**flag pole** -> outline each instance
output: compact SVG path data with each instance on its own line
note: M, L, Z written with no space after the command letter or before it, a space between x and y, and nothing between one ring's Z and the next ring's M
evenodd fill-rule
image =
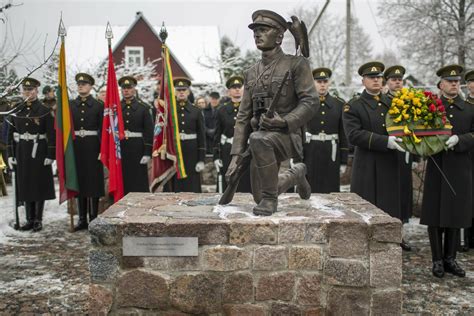
M76 214L75 205L73 199L74 198L68 198L67 201L67 210L70 216L70 232L74 232L74 215ZM62 13L61 15L60 22L58 30L58 35L59 35L61 39L61 43L63 46L65 42L65 38L67 34L62 18Z
M162 43L162 65L163 63L162 72L161 84L163 88L164 86L164 82L165 78L163 78L165 74L164 67L165 69L166 58L165 53L166 55L166 48L165 43L168 36L168 33L166 29L164 21L163 20L162 25L162 26L160 30L159 36ZM163 127L163 131L162 132L164 136L163 139L163 143L159 151L161 161L166 159L167 143L167 139L165 136L167 132L167 125L166 123ZM168 120L168 113L167 109L168 105L166 104L165 103L164 110L164 121L167 122Z

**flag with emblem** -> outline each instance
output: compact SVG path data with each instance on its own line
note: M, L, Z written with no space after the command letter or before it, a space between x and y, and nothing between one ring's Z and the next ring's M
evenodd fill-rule
M124 193L122 170L120 141L124 138L124 129L121 106L118 87L111 48L109 45L109 54L107 80L107 85L106 96L104 106L104 111L101 140L100 159L109 172L109 193L113 195L115 203L123 197Z
M163 67L161 85L161 95L158 104L157 115L154 132L152 173L153 177L152 186L152 191L162 191L165 184L176 174L178 179L182 179L187 177L182 154L178 122L175 94L168 47L163 42L162 49L162 55Z
M55 118L56 134L56 157L58 173L59 187L59 204L77 195L79 191L79 187L77 175L75 157L73 144L74 132L72 117L70 110L66 76L65 49L64 39L62 39L59 60L57 98L57 106Z

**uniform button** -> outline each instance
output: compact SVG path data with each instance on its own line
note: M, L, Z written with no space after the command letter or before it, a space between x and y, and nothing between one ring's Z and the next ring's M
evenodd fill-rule
M454 116L451 114L448 116L451 118Z
M384 113L381 113L381 116L384 116Z
M130 109L130 106L125 107L128 109Z
M320 105L323 107L326 105L323 103Z
M181 114L182 117L184 117L184 114Z
M323 112L321 112L322 115L326 115L325 114L324 110Z
M232 118L235 120L236 120L236 117Z
M321 121L321 125L324 125L325 122L323 121Z
M182 125L186 124L184 123L186 122L181 122Z
M126 120L126 123L129 123L129 120Z
M130 115L129 111L128 113L127 111L126 115Z
M325 130L321 130L321 133L325 133Z
M184 133L184 130L179 131L182 133Z
M81 103L82 106L85 106L85 103Z
M383 127L385 127L385 124L382 124Z
M379 106L383 105L379 102L378 105Z
M81 128L79 129L83 130L85 128L81 126Z
M30 123L25 123L25 126L28 126L29 124Z
M83 111L82 109L81 113L85 113L84 109Z
M234 108L234 112L237 112L239 110L235 109Z
M82 121L84 121L84 118L79 119Z

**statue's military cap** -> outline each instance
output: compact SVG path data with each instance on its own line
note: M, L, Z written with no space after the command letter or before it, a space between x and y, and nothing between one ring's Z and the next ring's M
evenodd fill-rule
M119 86L122 88L128 88L133 87L137 85L137 81L134 77L130 76L125 76L121 78L120 78L118 82Z
M464 76L465 81L467 82L472 81L474 81L474 70L473 70L466 72Z
M313 70L312 73L314 79L328 79L332 76L332 72L329 68L321 67Z
M436 75L440 77L441 79L452 80L461 80L461 73L462 73L464 69L462 66L455 64L451 64L453 65L448 65L440 68L436 73Z
M22 86L26 88L35 88L40 86L42 84L37 79L29 77L25 77L22 82Z
M175 89L186 89L190 87L191 86L191 82L190 79L183 77L175 77L173 81Z
M403 66L399 65L395 65L386 69L384 73L384 78L387 80L391 78L396 78L403 79L403 77L405 74L406 70Z
M286 20L280 15L275 12L268 10L256 10L252 15L252 19L253 23L249 24L248 27L253 30L256 26L262 25L271 27L279 29L283 31L286 31L288 27Z
M96 84L94 78L90 75L86 73L78 73L77 75L76 73L75 79L77 83L86 83L92 85Z
M384 64L380 62L374 61L373 62L369 62L365 64L364 64L358 69L358 73L360 76L379 77L383 76L383 72L385 68Z
M243 85L244 79L242 76L234 75L236 76L231 76L226 82L226 87L229 89L235 86L240 87Z

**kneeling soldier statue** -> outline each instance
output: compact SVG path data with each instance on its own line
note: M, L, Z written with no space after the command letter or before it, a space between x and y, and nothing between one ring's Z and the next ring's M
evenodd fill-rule
M231 152L232 158L226 175L229 185L220 201L221 205L227 203L232 199L230 192L235 191L239 176L243 174L250 160L252 194L257 205L253 210L254 214L268 216L277 211L278 195L296 185L300 198L309 199L311 192L311 188L305 177L307 167L302 163L297 163L279 176L280 163L291 158L302 162L304 126L318 110L319 105L309 62L303 57L285 55L280 47L287 27L294 34L296 39L302 39L295 34L301 34L302 29L297 29L298 23L289 23L282 17L274 12L260 9L252 14L253 23L248 26L253 30L255 43L258 49L262 51L262 59L244 73L245 89L236 120L234 136ZM308 45L304 41L299 43L302 53ZM291 17L297 22L297 17Z

